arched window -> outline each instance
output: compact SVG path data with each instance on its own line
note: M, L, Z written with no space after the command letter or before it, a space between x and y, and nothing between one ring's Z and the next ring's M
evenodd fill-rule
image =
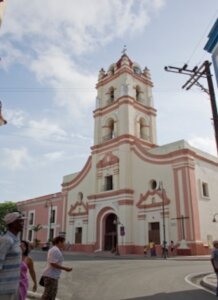
M115 95L115 91L113 87L110 87L110 88L107 94L108 94L108 98L107 103L108 105L114 102L115 97L114 93Z
M149 125L147 124L145 119L144 118L140 118L139 123L139 132L140 138L145 140L149 140Z
M139 66L135 65L133 68L133 72L136 74L141 74L141 70Z
M110 139L114 138L115 134L114 133L114 121L112 118L109 123L109 139Z
M105 129L105 133L103 137L103 141L106 141L114 138L115 136L115 123L114 119L110 118L111 119L107 120L105 127L104 125Z
M110 91L110 99L112 103L114 100L114 88L111 88Z
M138 86L136 86L136 101L140 101L140 87Z
M108 71L109 75L114 75L115 69L114 64L113 64L109 67Z

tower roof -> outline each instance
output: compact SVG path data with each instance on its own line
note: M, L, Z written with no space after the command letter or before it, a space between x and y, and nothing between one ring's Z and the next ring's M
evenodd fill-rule
M112 79L113 75L115 75L123 71L125 71L134 75L138 77L142 77L140 78L146 81L150 86L154 86L153 85L151 81L150 72L148 68L146 67L142 70L141 66L137 63L131 60L127 54L125 53L124 52L117 62L111 64L109 67L107 73L102 67L100 71L99 70L99 75L98 79L100 83L101 82L107 80Z

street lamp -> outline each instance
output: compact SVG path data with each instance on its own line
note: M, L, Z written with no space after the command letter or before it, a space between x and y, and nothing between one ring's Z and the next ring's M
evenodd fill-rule
M115 223L116 227L116 234L117 236L116 249L115 255L120 255L119 250L118 242L119 238L118 240L119 233L119 229L118 231L119 228L118 228L121 223L120 222L117 216L116 216L113 222L114 225Z
M163 186L163 182L161 180L159 183L158 191L161 191L162 201L162 207L163 223L163 256L165 260L167 258L166 241L166 236L165 219L165 207L164 200L165 194L165 190Z
M53 218L52 219L53 210L53 206L52 199L50 199L46 201L45 206L47 208L48 208L50 203L50 209L49 224L49 232L48 245L49 245L52 239L51 230Z
M213 216L212 222L215 222L213 223L217 222L216 217L218 214L218 213L215 213Z

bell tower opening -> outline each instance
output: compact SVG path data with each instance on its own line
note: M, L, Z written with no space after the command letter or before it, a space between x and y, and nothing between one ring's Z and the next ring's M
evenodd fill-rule
M106 217L105 222L105 227L104 244L104 251L113 251L116 249L117 241L117 235L116 226L116 222L114 222L116 219L117 218L115 214L113 213L111 213Z

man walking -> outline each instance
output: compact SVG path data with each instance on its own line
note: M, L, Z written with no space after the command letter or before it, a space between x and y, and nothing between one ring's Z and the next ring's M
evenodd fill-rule
M7 231L5 235L0 237L0 300L18 300L18 287L20 276L21 251L20 246L20 242L18 238L18 233L22 231L24 222L24 219L19 212L13 212L7 214L3 219L7 226Z

